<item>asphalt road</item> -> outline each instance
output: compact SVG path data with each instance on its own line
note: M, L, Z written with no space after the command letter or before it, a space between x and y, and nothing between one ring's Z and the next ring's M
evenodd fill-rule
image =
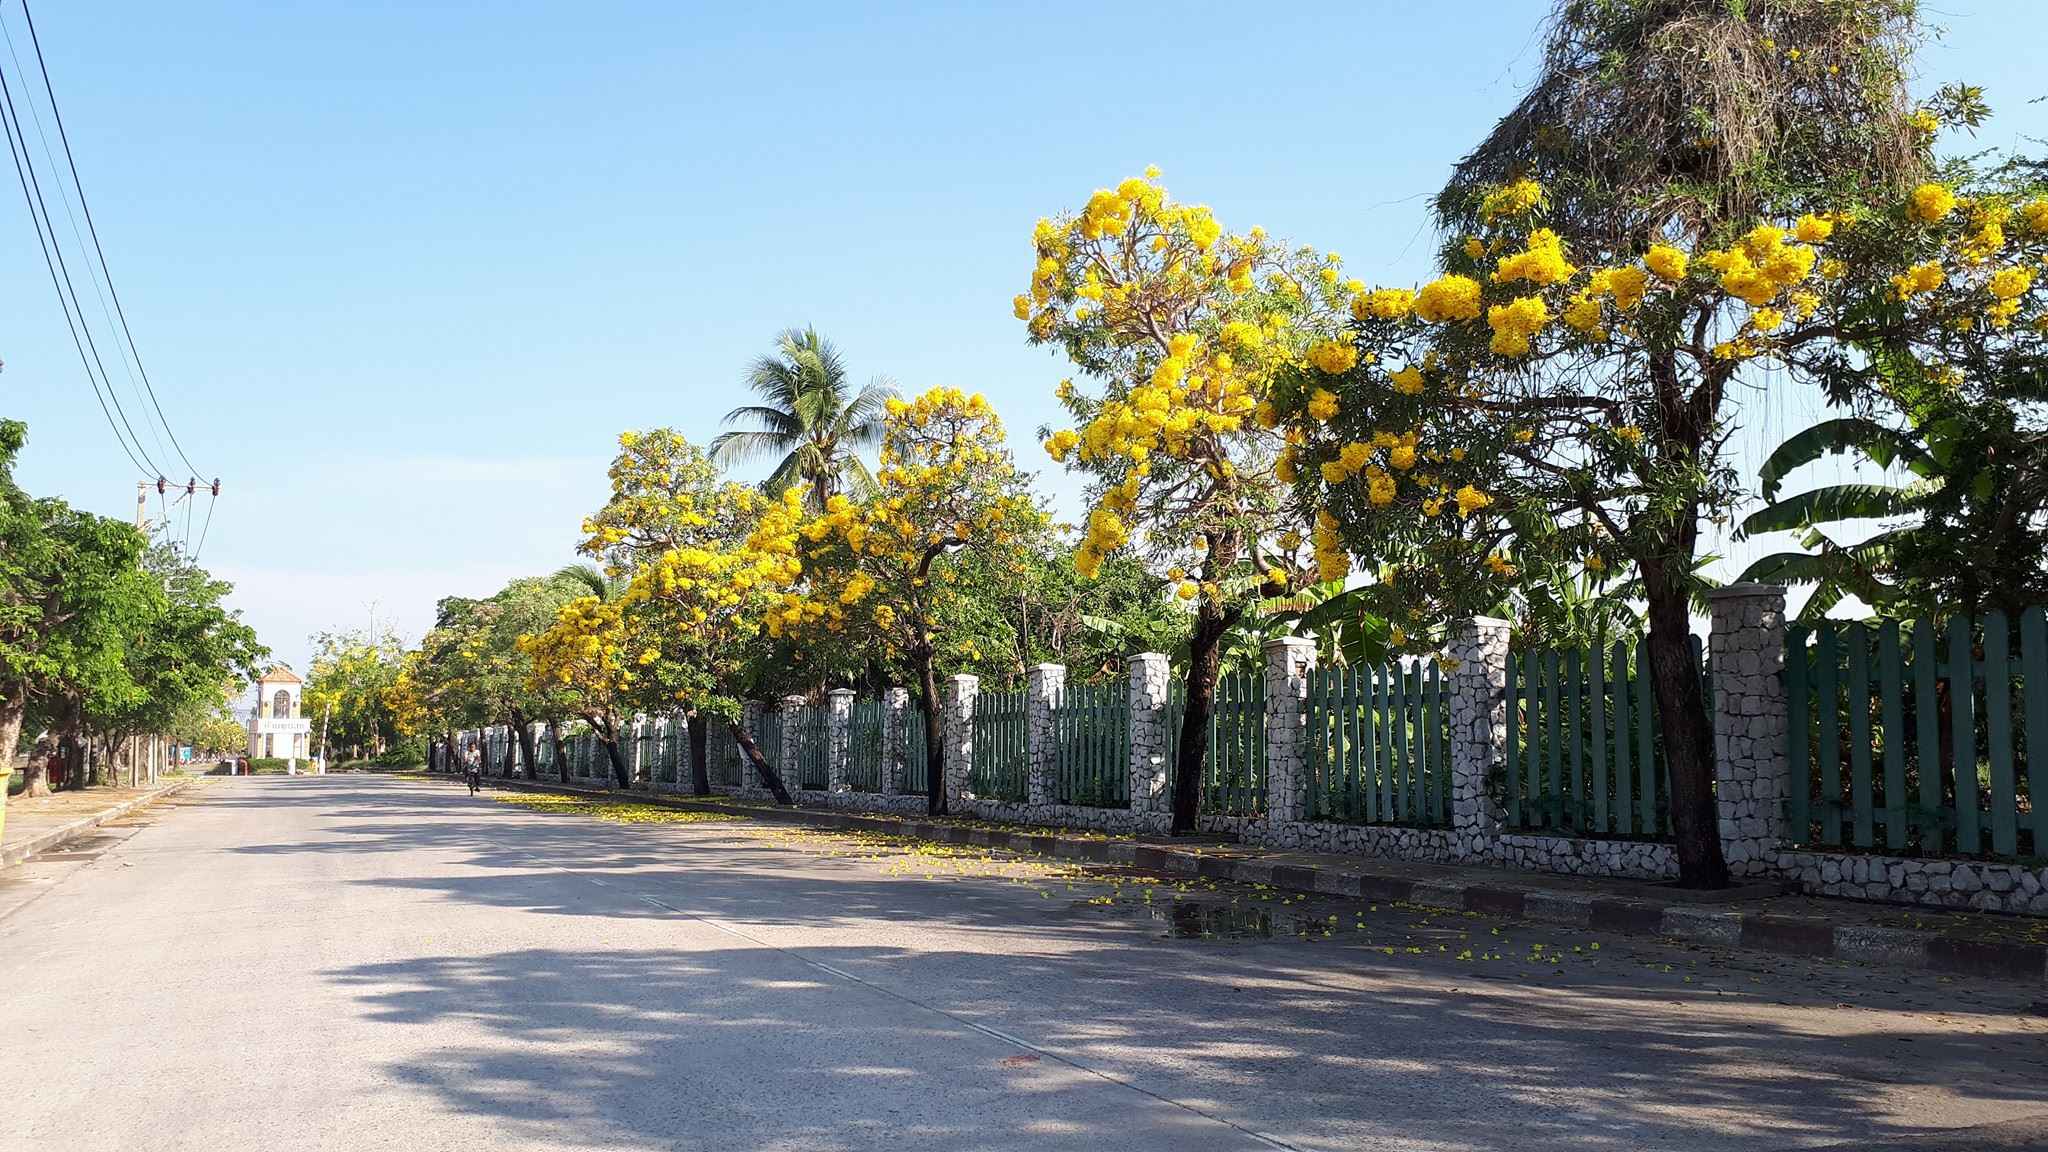
M2048 1146L2048 994L2033 988L1659 945L1500 921L1166 881L736 823L625 825L474 799L447 783L339 776L215 780L60 857L0 873L0 1148L29 1150L568 1149L1500 1149L2024 1148Z

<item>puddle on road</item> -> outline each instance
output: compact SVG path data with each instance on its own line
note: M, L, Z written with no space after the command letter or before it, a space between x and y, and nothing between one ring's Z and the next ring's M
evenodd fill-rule
M1167 903L1140 905L1127 903L1105 904L1100 900L1072 902L1067 913L1078 916L1104 916L1135 919L1142 925L1154 929L1160 938L1184 940L1257 940L1325 931L1325 923L1310 916L1298 916L1245 903L1198 900L1183 898Z
M1274 918L1267 910L1234 904L1221 904L1198 901L1181 901L1164 908L1151 908L1153 920L1163 922L1166 937L1180 939L1225 939L1270 938L1274 933Z

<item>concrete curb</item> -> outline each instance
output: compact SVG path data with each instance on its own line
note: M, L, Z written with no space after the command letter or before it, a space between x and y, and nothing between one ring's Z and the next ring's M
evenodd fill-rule
M1245 883L1257 883L1288 890L1504 916L1620 934L1684 939L1742 950L1820 958L2035 983L2048 983L2048 945L1976 939L1932 932L1835 923L1827 919L1740 911L1720 905L1564 891L1488 878L1459 883L1418 881L1406 876L1275 863L1265 859L1215 855L1169 845L1071 835L1040 829L1014 831L960 826L885 815L798 808L753 807L654 792L626 792L493 777L485 783L522 790L551 791L681 805L753 819L897 835Z
M0 847L0 868L11 867L70 842L108 822L129 814L143 807L196 784L198 778L191 778L166 785L144 795L130 799L112 808L70 822L26 840Z

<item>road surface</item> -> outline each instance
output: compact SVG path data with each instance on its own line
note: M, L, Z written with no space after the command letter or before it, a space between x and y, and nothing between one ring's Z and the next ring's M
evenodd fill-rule
M9 1079L0 1148L29 1150L894 1149L1538 1149L2015 1148L2048 1146L2048 1019L2037 988L1715 952L1476 918L1102 873L960 849L923 849L744 823L620 824L472 798L446 782L349 775L214 780L62 856L0 874L0 1046Z

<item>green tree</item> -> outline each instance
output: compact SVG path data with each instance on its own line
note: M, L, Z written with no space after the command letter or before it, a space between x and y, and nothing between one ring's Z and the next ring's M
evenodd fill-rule
M836 349L813 329L789 329L779 335L775 354L758 358L747 372L746 383L763 402L733 409L725 418L725 423L754 425L719 435L710 443L710 460L724 467L776 456L780 458L762 487L773 497L794 486L802 489L808 509L821 512L830 496L837 493L865 494L873 488L873 478L857 453L880 443L885 402L896 393L892 383L879 376L856 392L851 389L844 364Z
M233 588L182 556L176 548L161 545L148 550L127 582L122 619L122 675L103 677L99 692L86 700L82 720L102 745L98 763L112 767L117 749L134 735L165 731L192 708L217 706L224 681L255 676L257 663L268 655L251 628L223 603Z
M397 681L404 655L403 645L394 633L359 630L319 634L314 639L316 649L307 675L303 701L304 715L325 726L326 742L320 753L328 757L331 748L343 748L350 759L376 755L401 734L387 695Z
M54 727L68 755L79 753L86 700L110 701L133 690L122 655L124 621L134 618L139 587L135 577L146 540L130 526L71 508L60 500L31 498L12 480L13 464L27 436L23 423L0 420L0 763L11 762L25 721L32 715ZM38 760L28 768L28 795L48 792L45 762Z

